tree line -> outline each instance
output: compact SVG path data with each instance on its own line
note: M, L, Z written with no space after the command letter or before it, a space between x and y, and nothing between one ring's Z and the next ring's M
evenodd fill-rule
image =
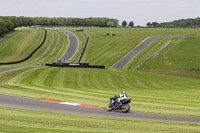
M194 19L193 18L185 19L175 20L171 22L167 22L170 24L172 24L176 27L200 27L200 17Z
M24 26L41 25L50 26L54 25L59 26L88 26L107 27L115 27L119 26L119 22L117 19L109 18L91 18L93 17L87 18L67 18L61 17L55 18L57 17L52 18L44 17L29 17L19 16L21 17L10 16L6 17L0 16L0 35L1 35L9 31L11 31L15 28L20 26Z
M51 25L68 26L90 26L107 27L114 27L118 26L119 23L117 19L107 18L91 18L93 17L87 18L68 18L60 17L56 18L40 17L24 17L22 16L18 18L21 27L22 26L40 25Z
M153 23L149 22L145 25L148 27L160 28L159 27L174 28L196 28L200 27L200 17L193 19L192 18L186 19L175 20L171 22L157 23L159 22L151 22Z
M5 17L0 17L0 37L1 35L13 30L17 27L19 26L18 19L15 17L3 18Z

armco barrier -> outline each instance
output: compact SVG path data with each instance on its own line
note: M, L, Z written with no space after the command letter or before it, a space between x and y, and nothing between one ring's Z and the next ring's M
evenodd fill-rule
M183 38L196 36L200 36L200 35L183 35L185 36L180 36L172 38L169 39L167 43L164 43L166 44L162 46L157 52L147 59L140 64L132 70L137 70L139 68L145 63L154 57L163 49L173 40Z
M87 37L83 48L79 58L78 61L78 63L80 63L85 50L89 39L89 37Z
M61 67L67 67L82 68L94 68L105 69L105 66L91 65L88 64L90 63L63 63L61 64L54 63L50 64L46 64L46 66Z
M47 33L46 29L44 29L45 33L43 40L39 46L33 51L25 58L21 60L12 62L4 63L0 63L0 65L4 65L15 64L23 62L31 58L34 53L43 45L46 39L46 35Z

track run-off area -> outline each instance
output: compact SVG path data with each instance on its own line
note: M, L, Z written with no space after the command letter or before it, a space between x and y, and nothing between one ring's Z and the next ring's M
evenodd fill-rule
M103 116L112 117L125 118L138 119L151 120L168 121L189 122L200 123L200 118L198 117L179 116L171 115L147 114L149 113L138 113L132 112L125 114L116 111L114 112L108 112L104 109L97 109L85 107L75 106L63 104L53 103L46 101L35 100L21 97L13 96L5 94L0 94L0 106L17 108L21 108L35 110L64 113L81 114L88 115ZM155 40L161 37L160 35L160 37L153 37L149 38L144 41L139 45L138 44L138 48L135 52L133 48L133 50L127 54L125 61L121 62L115 64L112 68L122 68L139 53L147 46ZM70 43L68 48L63 57L60 58L60 60L66 61L70 59L75 55L78 45L78 40L73 33L68 36L69 40L70 38ZM4 67L0 68L0 72L5 72L9 70L12 70L20 68L29 67L34 67L32 66L15 66L13 67ZM172 37L170 36L162 36L163 37ZM71 33L68 30L67 33ZM128 55L132 53L134 55ZM71 48L69 47L72 46Z

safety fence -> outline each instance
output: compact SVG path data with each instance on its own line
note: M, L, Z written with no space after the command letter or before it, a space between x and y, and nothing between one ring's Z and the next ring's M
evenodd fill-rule
M63 63L59 64L57 63L53 63L51 64L45 64L45 66L60 67L68 67L83 68L94 68L105 69L105 66L95 65L89 65L89 63Z
M169 39L157 52L144 61L132 70L137 70L139 68L148 61L157 55L159 54L157 53L160 53L169 43L173 40L184 38L196 36L200 36L200 35L182 35L184 36L180 36L172 38Z
M83 48L80 55L78 59L78 63L80 63L85 50L88 42L89 41L89 37L87 37Z

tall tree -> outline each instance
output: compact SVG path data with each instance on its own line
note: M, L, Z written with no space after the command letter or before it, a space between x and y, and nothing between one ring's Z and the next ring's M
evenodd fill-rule
M134 26L134 22L132 21L129 22L129 27L133 27Z
M13 22L9 20L6 20L7 24L7 28L9 32L10 31L14 30L15 27L14 26Z
M123 27L127 26L127 21L123 21L122 24Z
M151 22L149 22L145 25L148 27L152 27L152 26Z
M152 22L153 27L156 28L154 27L159 27L159 23L157 22Z
M8 24L5 20L0 18L0 31L1 35L7 32L8 32L7 26Z

